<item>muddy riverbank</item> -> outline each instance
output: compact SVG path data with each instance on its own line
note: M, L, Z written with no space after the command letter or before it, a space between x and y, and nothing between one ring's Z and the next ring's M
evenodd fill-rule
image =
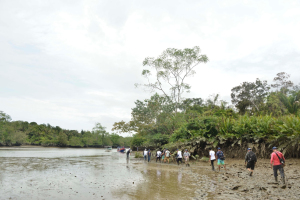
M106 152L102 149L22 148L0 148L0 182L1 194L0 199L170 199L275 199L299 199L300 193L300 173L299 160L293 159L287 159L286 174L288 178L287 188L280 184L275 184L268 160L259 160L254 176L250 177L243 164L243 160L226 159L228 171L212 172L208 162L193 162L189 168L182 165L157 163L152 160L149 164L141 159L134 159L134 153L128 161L125 154L117 153L115 149L111 152Z

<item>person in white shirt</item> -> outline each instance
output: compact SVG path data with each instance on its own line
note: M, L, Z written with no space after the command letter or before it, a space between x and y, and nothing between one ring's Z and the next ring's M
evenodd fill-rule
M156 163L158 159L161 163L161 152L162 151L158 150L156 156L157 154L156 161Z
M168 161L169 164L170 152L168 149L165 151L165 161L164 162Z
M215 157L215 151L212 150L212 148L209 148L210 152L209 150L209 155L211 163L212 168L213 172L215 170L214 167L214 162L216 158Z
M148 152L146 148L143 153L144 158L145 162L147 158L147 154Z
M179 162L183 163L182 162L182 154L181 150L178 150L177 148L177 162L179 166Z

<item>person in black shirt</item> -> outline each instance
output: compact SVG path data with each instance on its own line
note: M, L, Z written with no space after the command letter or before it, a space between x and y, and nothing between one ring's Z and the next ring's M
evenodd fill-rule
M245 157L245 163L247 170L251 173L248 175L252 176L254 171L255 163L256 165L257 159L255 154L250 147L249 149L248 147L248 151Z

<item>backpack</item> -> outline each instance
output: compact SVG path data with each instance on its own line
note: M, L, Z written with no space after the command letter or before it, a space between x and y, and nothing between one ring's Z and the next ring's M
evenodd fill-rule
M257 160L256 156L254 152L250 151L248 155L248 162L255 161Z
M219 153L218 151L217 157L218 155L218 159L222 160L226 160L225 159L224 155L222 151L220 151Z
M285 163L284 159L279 157L279 156L275 151L275 153L277 156L281 164L281 165L285 165Z

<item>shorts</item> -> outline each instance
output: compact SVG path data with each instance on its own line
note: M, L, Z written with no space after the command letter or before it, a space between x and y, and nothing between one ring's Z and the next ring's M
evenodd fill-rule
M248 162L246 168L248 169L251 168L249 169L254 170L255 164L255 162Z
M164 154L162 157L162 160L166 159L165 158Z
M189 161L189 157L185 157L185 162L188 163Z
M224 160L222 160L218 159L218 163L216 164L220 165L224 165L224 163L225 165Z

